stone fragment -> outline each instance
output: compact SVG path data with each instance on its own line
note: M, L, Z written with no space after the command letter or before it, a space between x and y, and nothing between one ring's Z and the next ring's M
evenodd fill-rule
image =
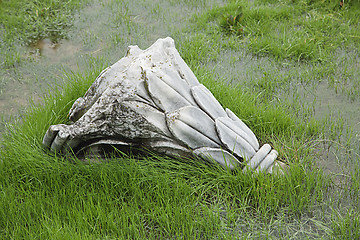
M246 161L246 165L243 171L247 171L249 169L256 169L258 166L265 158L269 153L271 150L271 146L268 144L264 144L256 153L250 160Z
M158 40L145 51L136 46L129 46L126 56L100 73L84 96L77 99L69 112L69 119L74 122L68 125L62 124L50 126L43 139L43 144L52 151L63 153L71 152L80 157L86 153L98 154L102 151L106 151L116 148L122 151L154 152L175 157L185 157L198 156L202 158L214 160L221 165L232 169L239 168L246 163L247 167L256 171L281 172L277 170L281 164L274 162L278 154L267 143L259 149L259 143L254 133L229 109L224 110L220 104L206 87L199 83L195 75L186 64L176 49L173 39L166 38Z
M233 170L237 167L241 166L241 162L230 153L228 151L217 148L202 147L204 148L199 148L194 151L195 154L211 161L215 161L224 167L228 167L232 170Z
M171 134L169 131L165 121L165 114L157 109L148 104L145 103L140 101L124 101L123 105L128 107L132 109L134 111L138 113L142 116L151 124L158 128L160 133L161 132L167 136L171 136Z
M259 149L259 144L257 139L255 135L247 125L233 113L230 109L226 108L226 112L231 119L236 122L238 127L239 127L251 137L256 145L257 146L256 149Z
M204 85L201 84L196 86L191 89L193 95L196 102L202 110L206 112L214 120L220 117L223 117L227 116L226 112L225 111L220 104L215 98L212 94Z
M278 155L278 153L277 151L273 149L264 159L263 162L262 160L256 170L260 172L261 171L267 170L270 166L272 166L274 162Z
M233 129L230 128L222 122L220 118L215 121L216 125L216 129L218 133L219 137L221 141L226 147L228 149L235 154L241 158L245 159L245 161L248 160L256 153L254 148L242 137L236 133Z
M150 94L155 103L158 107L164 111L173 111L182 107L193 105L189 100L187 100L179 90L175 89L164 79L168 79L167 78L155 75L152 71L146 71L146 83ZM181 87L182 80L178 82Z
M173 112L166 114L166 119L169 129L177 139L184 143L191 148L194 149L207 146L212 147L219 147L220 142L216 133L213 120L205 113L198 108L192 106L188 106L179 109Z
M255 152L256 151L259 149L259 145L257 141L255 141L252 137L248 135L248 133L243 130L245 128L241 128L241 125L237 122L227 117L220 117L215 120L219 122L220 122L237 135L243 139L254 148Z

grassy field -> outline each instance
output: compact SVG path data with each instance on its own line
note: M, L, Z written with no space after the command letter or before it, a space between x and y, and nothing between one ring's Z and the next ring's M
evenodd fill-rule
M163 2L151 5L145 1L139 4L147 10L146 17L165 17L171 8L196 9L196 13L179 29L172 29L171 33L182 56L201 82L209 88L224 107L228 107L249 125L261 143L269 143L279 151L279 159L290 165L289 173L284 176L256 175L233 172L197 161L166 158L155 155L147 158L128 156L121 158L109 156L109 162L98 164L86 164L76 159L65 159L62 155L50 154L41 147L42 137L51 124L68 123L67 114L73 102L86 91L99 73L113 60L109 53L129 43L124 39L151 35L153 29L149 25L144 31L142 19L132 12L131 2L111 1L102 4L111 9L112 31L105 44L106 52L100 57L90 57L83 72L65 74L66 84L56 91L49 91L41 105L35 103L18 121L7 123L0 150L0 239L302 239L356 239L360 237L360 213L358 197L360 192L360 170L358 149L354 147L351 132L338 117L317 118L312 101L304 101L301 89L312 89L324 83L332 94L339 93L355 102L359 100L359 73L357 59L359 43L358 1L346 1L341 9L336 1L263 1L228 1L219 5L210 5L207 1ZM341 173L346 179L340 182L323 171L318 162L324 148L329 149L339 148L344 165L348 163L350 171ZM82 40L87 47L96 45L97 37ZM341 63L340 52L347 61ZM148 47L148 42L141 42L143 48ZM44 1L44 8L50 5Z
M84 0L78 0L74 1L70 0L65 1L55 0L36 0L32 1L20 0L15 1L7 0L2 0L0 3L0 17L1 21L0 28L1 37L0 46L0 66L3 68L10 68L15 66L21 62L24 57L19 52L19 48L22 46L27 46L41 39L47 38L54 42L58 42L59 40L67 37L67 30L72 24L73 15L75 10L79 9L86 1Z

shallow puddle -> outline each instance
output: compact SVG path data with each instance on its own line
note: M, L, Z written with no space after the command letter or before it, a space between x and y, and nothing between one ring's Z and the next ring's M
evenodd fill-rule
M124 56L129 45L137 45L141 48L146 48L159 38L170 36L174 38L180 37L176 32L181 30L193 14L203 12L214 4L222 4L217 1L196 1L191 3L187 1L183 3L175 1L123 1L119 2L110 0L104 2L96 1L82 9L75 19L74 24L69 33L69 38L56 43L48 39L43 39L24 49L24 56L32 61L24 61L20 67L7 71L3 71L3 77L0 96L0 108L1 116L7 119L11 116L15 116L28 107L31 99L38 103L44 93L55 86L60 87L67 80L63 78L63 71L77 71L87 69L88 59L100 57L109 65ZM247 87L253 87L260 81L270 81L272 75L281 76L291 79L285 84L279 84L283 89L280 95L286 92L290 96L293 92L301 96L302 102L309 105L313 104L315 111L315 116L320 119L324 116L330 115L344 118L344 126L350 126L354 132L355 139L360 137L359 99L352 101L340 94L336 94L333 89L323 82L310 90L302 91L301 76L304 72L311 72L311 69L292 70L291 68L281 67L267 58L255 57L248 54L243 49L222 51L216 61L211 61L206 64L220 79L224 79L230 83L240 83ZM354 65L353 71L358 71ZM359 57L353 56L355 61ZM191 32L187 34L191 36Z
M123 1L119 2L111 0L107 1L96 1L82 9L75 18L73 26L70 30L68 39L62 40L56 43L48 39L39 40L28 47L22 49L22 55L26 60L21 62L21 66L8 70L0 70L3 76L0 86L0 115L6 120L19 114L29 106L31 99L38 103L43 93L56 86L60 87L67 80L63 78L63 71L79 71L87 69L88 60L97 57L103 58L110 65L125 55L128 45L137 45L141 48L148 48L156 39L170 36L184 26L178 22L184 23L195 12L205 11L205 4L188 4L175 1Z
M55 54L56 56L57 50L57 49L60 45L60 43L53 42L49 39L42 39L40 40L39 40L34 43L30 44L29 48L30 46L29 54L34 56L39 57L45 55Z
M35 60L40 60L40 58L45 58L48 64L52 63L56 63L69 64L63 58L72 57L79 52L81 48L80 44L77 44L70 40L62 40L58 42L53 42L49 39L43 39L31 44L28 48L28 53L29 57Z
M209 69L213 70L218 79L222 79L230 83L238 83L249 90L254 89L257 91L272 91L269 98L273 98L275 104L283 102L290 102L295 109L304 117L308 115L318 120L327 122L329 126L324 130L329 132L333 131L336 136L329 137L325 135L323 140L316 144L318 154L316 158L317 165L333 177L334 182L343 183L349 180L348 175L355 163L359 159L360 147L360 101L359 97L352 98L348 93L348 89L351 89L351 81L348 81L348 86L342 92L330 84L328 79L323 78L317 79L314 65L308 64L287 64L286 62L282 65L266 57L259 57L253 56L240 48L239 50L229 50L222 52L217 60L208 65ZM337 60L339 63L337 68L334 73L334 78L340 86L340 80L346 74L356 82L356 77L359 75L360 69L357 69L358 63L358 57L354 56L347 64L341 64L341 59ZM337 137L339 133L343 135Z
M0 83L0 116L7 121L11 118L15 119L21 117L21 113L30 105L31 99L36 103L41 102L41 97L53 88L61 88L65 80L63 71L83 71L89 68L89 59L104 59L105 64L110 65L124 56L129 45L137 45L144 50L159 38L170 36L176 39L191 38L192 32L177 34L186 25L193 14L204 12L214 4L222 4L221 0L197 1L174 1L156 0L134 1L127 0L123 1L107 0L109 1L95 1L91 5L85 6L75 18L74 24L69 33L69 38L55 43L48 39L41 40L23 49L23 55L30 61L24 61L19 67L6 71L0 69L3 77ZM243 48L221 52L216 60L204 63L217 77L230 83L240 83L246 88L259 90L260 82L270 81L272 76L281 76L288 81L275 83L282 88L273 98L280 99L290 99L298 96L299 108L309 106L314 108L314 115L318 120L330 115L334 121L344 120L344 129L350 127L353 131L353 152L359 152L360 126L360 98L353 100L343 94L337 93L330 87L326 80L320 80L318 85L308 84L305 76L311 75L311 67L296 68L281 66L267 58L255 57L249 54ZM339 143L334 144L328 148L329 144L325 143L319 143L319 156L316 156L318 165L327 173L336 175L339 183L348 180L343 173L348 174L349 162L357 158ZM348 68L358 72L359 63L355 63ZM0 136L2 130L0 126Z

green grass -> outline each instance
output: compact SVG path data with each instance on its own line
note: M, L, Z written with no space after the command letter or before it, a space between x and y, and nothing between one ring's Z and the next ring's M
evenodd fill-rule
M9 68L14 66L20 62L23 57L20 50L20 46L26 46L38 40L47 38L54 42L56 42L67 37L67 29L71 26L74 13L74 11L80 8L81 4L87 2L83 0L70 0L66 1L54 0L33 0L35 1L18 0L14 1L10 0L2 0L0 3L0 17L1 21L0 28L1 37L0 46L1 51L0 66L4 68Z
M360 1L347 1L344 8L340 8L337 1L276 1L265 0L261 1L229 1L223 6L217 6L211 9L204 14L194 16L195 25L191 27L201 29L191 37L197 45L200 41L201 48L190 43L186 47L196 48L201 51L197 55L186 57L190 62L197 58L201 58L205 62L213 61L225 52L234 52L244 49L256 59L270 59L271 69L263 69L263 76L257 76L256 81L251 81L249 74L246 79L256 91L260 90L265 97L289 94L292 100L296 93L298 85L314 88L320 83L326 83L330 88L334 89L334 93L343 95L352 100L359 99L359 73L357 64L358 60L358 50L360 46L359 9ZM232 56L231 65L224 68L236 67L236 62L241 61L242 56Z
M211 89L220 100L222 104L231 108L251 126L255 126L264 121L269 123L264 127L254 127L262 140L270 141L280 152L280 159L291 164L290 173L283 177L276 176L244 174L240 171L231 172L221 168L198 161L173 159L156 156L138 159L134 157L110 158L109 162L100 164L71 163L61 156L48 154L41 146L42 136L50 125L67 122L67 113L75 99L83 94L104 66L102 62L89 63L93 70L78 74L69 75L68 85L46 97L43 106L34 106L25 116L22 123L8 126L9 133L4 138L1 151L1 181L0 233L2 238L27 239L61 239L71 237L77 239L95 239L99 237L119 238L196 238L222 236L236 236L236 232L229 231L244 216L256 216L266 222L283 207L294 215L311 210L312 205L321 201L329 183L321 172L313 168L307 155L308 149L282 152L279 141L291 138L292 143L289 147L299 146L303 140L303 125L299 124L280 108L267 106L263 103L255 102L256 98L236 88L215 84L209 75L199 77L207 85L217 86ZM262 108L267 110L258 112Z
M353 1L345 4L344 8L339 8L339 1L278 1L262 0L251 3L244 1L229 1L230 3L209 13L207 21L218 17L220 24L225 32L237 34L243 43L256 54L261 55L271 55L276 58L284 59L289 58L296 60L327 61L336 49L350 47L358 50L360 46L359 23L358 21L360 1Z
M347 210L345 215L337 212L333 218L332 225L333 232L335 237L339 239L356 239L360 238L360 214L351 210Z
M268 239L314 238L323 239L353 239L359 236L359 220L358 195L360 191L360 169L357 164L349 174L346 184L341 185L345 193L339 190L334 183L316 164L320 143L325 142L338 142L343 136L343 122L328 118L321 120L314 118L311 106L306 105L294 90L299 84L311 86L317 82L340 73L327 61L319 61L315 55L309 55L311 63L305 62L305 58L298 62L298 55L287 55L281 47L277 51L257 52L252 45L243 41L250 41L251 33L240 38L236 35L224 33L219 23L223 15L236 13L238 5L231 2L223 7L215 7L203 15L194 17L194 21L176 34L176 44L182 56L201 82L209 88L224 107L228 107L249 125L261 143L270 143L279 153L279 159L291 165L288 175L278 176L244 174L240 171L231 172L220 167L192 159L174 159L153 155L148 157L128 156L121 157L109 156L109 161L99 164L89 164L50 153L41 146L42 137L51 124L68 123L67 115L72 103L85 92L103 68L109 65L109 59L88 57L87 69L78 73L67 73L63 76L66 84L48 93L41 105L34 105L23 115L21 121L6 124L7 132L3 134L0 151L0 239ZM253 8L239 1L251 21L257 17L261 25L263 17L272 23L284 19L294 21L291 10L300 3L291 3L278 7L278 1L256 1ZM243 56L231 56L228 67L224 64L222 56L226 51L238 53L242 48L263 60L257 67L253 57L251 66L235 76L230 76L230 70L238 68ZM130 19L131 13L113 10L114 23L122 18L124 26L124 35L116 35L120 39L108 38L117 46L127 35L136 34ZM335 13L340 10L330 8L319 10L319 6L302 1L304 5L295 11L303 16L302 10L326 12L331 10ZM352 83L357 73L351 59L348 63L348 81ZM356 11L357 1L353 2L340 11ZM219 65L223 66L224 75L220 75L215 69ZM343 47L347 49L356 44L350 40ZM344 195L350 204L341 203ZM269 36L268 42L276 41L268 32ZM327 51L331 50L327 44L321 46ZM204 1L199 1L199 6L204 7ZM291 35L295 40L301 36ZM114 10L117 3L113 0ZM322 60L329 55L322 55Z

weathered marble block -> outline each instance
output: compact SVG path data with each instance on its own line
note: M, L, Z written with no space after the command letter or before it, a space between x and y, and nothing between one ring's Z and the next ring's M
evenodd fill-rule
M100 74L84 96L76 100L69 113L70 119L74 123L70 125L61 124L50 126L43 139L43 144L53 151L65 153L71 151L78 155L85 150L94 149L94 146L114 146L124 149L144 149L171 156L195 156L216 162L231 169L240 167L257 171L273 172L276 166L281 171L281 163L275 160L278 154L268 143L260 147L257 138L244 122L239 119L230 109L224 109L208 89L204 85L200 84L194 74L180 56L172 39L168 37L164 39L158 39L149 49L143 50L136 46L129 46L127 55L113 65L107 68Z

